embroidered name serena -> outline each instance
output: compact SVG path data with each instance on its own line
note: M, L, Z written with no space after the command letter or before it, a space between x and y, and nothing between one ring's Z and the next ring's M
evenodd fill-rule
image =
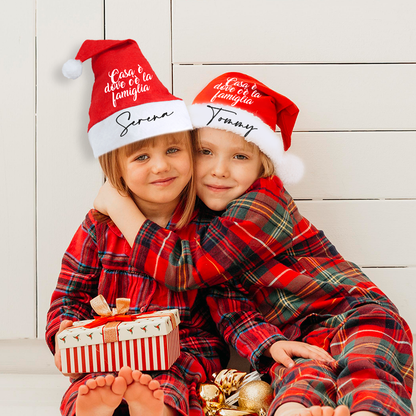
M125 111L117 116L116 120L115 120L117 124L124 128L120 134L120 138L124 136L128 133L128 129L132 126L139 126L143 122L153 122L163 118L171 116L175 112L168 113L166 112L159 116L157 115L150 116L146 118L141 118L134 120L130 122L131 116L130 111Z
M212 117L210 121L206 124L208 126L216 117L218 122L224 121L224 124L229 124L246 129L248 130L244 136L245 137L247 137L253 130L257 130L258 129L253 126L248 124L244 125L241 121L234 121L230 118L218 117L221 111L222 112L232 113L232 114L236 115L237 113L230 110L227 110L223 108L218 108L208 105L207 105L212 111Z

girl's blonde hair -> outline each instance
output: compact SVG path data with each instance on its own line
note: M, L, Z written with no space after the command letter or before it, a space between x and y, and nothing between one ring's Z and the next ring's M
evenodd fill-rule
M273 163L269 157L261 151L259 147L255 144L251 142L244 140L244 147L254 153L258 153L260 158L261 163L261 167L260 172L258 178L264 178L272 176L275 174L275 168ZM195 129L195 136L197 144L197 148L200 149L201 147L200 137L199 133L199 129Z
M131 191L127 186L123 178L123 160L142 148L147 146L152 147L156 141L164 140L168 144L172 143L183 142L188 152L190 159L192 172L190 180L180 195L180 202L183 212L182 216L176 226L178 228L182 228L188 224L194 211L196 196L196 190L194 176L195 159L194 155L196 151L195 141L192 136L192 132L188 131L168 134L153 137L130 144L114 150L99 157L99 162L106 177L119 192L123 196L131 195Z

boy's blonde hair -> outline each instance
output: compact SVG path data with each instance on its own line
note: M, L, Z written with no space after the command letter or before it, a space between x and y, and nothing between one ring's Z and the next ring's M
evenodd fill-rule
M261 167L258 178L264 178L269 177L275 174L275 168L273 163L269 157L261 151L257 145L251 142L249 142L245 141L245 148L248 148L251 152L256 153L258 153L260 158L261 163Z
M189 154L191 161L191 166L192 172L190 180L180 195L180 203L183 209L183 214L176 227L181 228L188 224L192 216L194 209L196 197L196 190L194 178L194 171L196 147L192 135L191 131L185 131L181 132L162 135L135 142L107 153L99 157L99 162L106 177L119 192L123 196L131 195L131 191L127 186L123 178L123 160L142 148L146 146L152 147L156 141L164 140L167 144L171 143L184 142Z
M260 159L261 163L261 167L260 172L258 178L264 178L272 176L275 174L275 168L273 163L269 157L261 151L257 145L251 142L244 140L244 146L243 150L247 149L252 152L259 154ZM197 144L198 151L201 147L199 129L195 129L195 136Z

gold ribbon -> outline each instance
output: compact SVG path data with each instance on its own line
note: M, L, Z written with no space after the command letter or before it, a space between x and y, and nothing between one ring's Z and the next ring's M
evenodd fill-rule
M86 328L93 328L103 325L103 343L114 342L118 341L118 326L121 322L134 321L140 319L146 319L154 317L160 318L161 317L169 317L172 326L172 330L176 328L178 324L174 318L174 314L167 311L163 313L156 313L152 311L131 315L126 315L130 306L130 299L126 298L116 298L116 307L111 310L105 299L101 294L89 301L93 309L99 316L95 317L93 321L83 326Z
M102 317L114 316L119 315L123 315L127 313L129 309L130 305L130 298L116 298L116 307L111 310L108 304L105 299L102 295L98 295L98 296L92 299L90 303L95 312Z
M100 325L104 325L103 330L103 337L104 343L109 343L118 341L118 324L124 321L132 320L132 317L124 315L128 312L130 305L130 299L126 298L116 298L116 307L111 310L104 297L101 294L91 300L90 303L93 309L99 316L99 318L84 327L90 328L95 327Z

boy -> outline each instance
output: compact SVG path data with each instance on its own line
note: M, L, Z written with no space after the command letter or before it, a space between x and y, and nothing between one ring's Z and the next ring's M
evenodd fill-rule
M122 229L132 247L131 266L145 268L146 272L173 290L212 286L208 301L212 314L222 335L260 371L270 373L276 394L269 414L287 415L324 413L324 405L330 406L337 414L374 415L412 415L411 398L413 380L412 338L410 330L392 303L362 272L356 265L345 260L323 234L301 215L282 183L296 179L303 172L299 161L287 154L298 110L292 102L249 76L238 73L227 73L211 81L195 99L190 111L194 126L199 128L201 150L197 160L196 172L197 194L207 207L216 211L226 210L216 217L211 212L211 223L200 228L193 240L186 241L144 219L131 205L130 226ZM332 363L308 358L306 349L312 345L322 348L334 358ZM110 214L116 223L121 215L113 210ZM276 124L281 128L281 140L274 132ZM265 323L275 324L274 333ZM277 363L273 363L266 356L270 354ZM302 357L293 361L292 356Z

